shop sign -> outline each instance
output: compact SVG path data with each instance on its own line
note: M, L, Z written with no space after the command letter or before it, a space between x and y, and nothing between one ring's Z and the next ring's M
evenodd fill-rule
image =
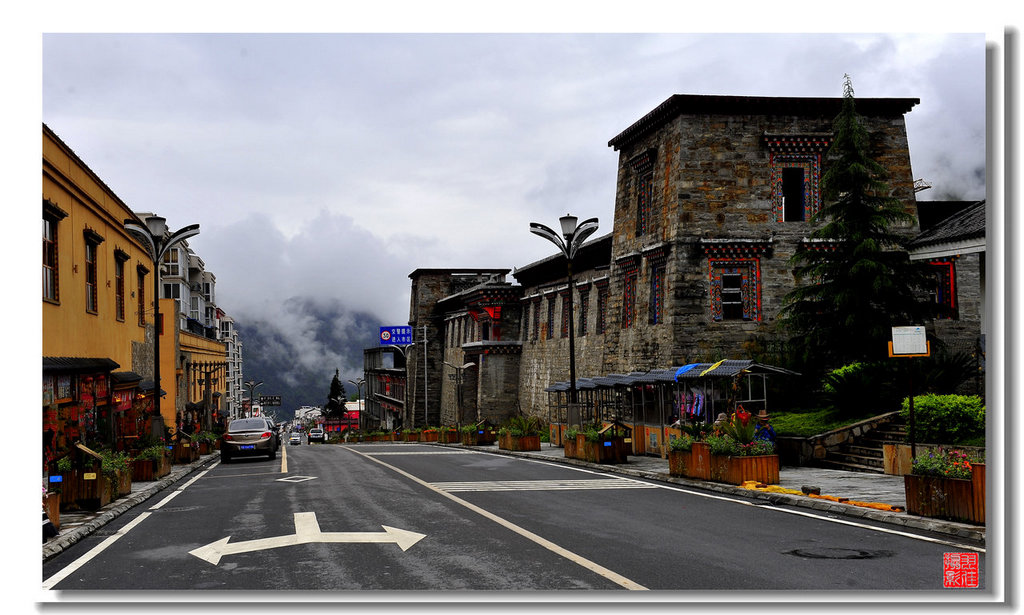
M116 411L126 411L131 409L134 398L134 390L128 390L126 391L114 391L112 394L112 401Z
M43 405L49 405L53 403L55 391L55 384L53 376L48 376L44 375L43 379L42 402Z
M93 376L81 376L79 383L79 400L84 407L92 407L94 400L93 394L94 388Z
M64 374L62 375L57 375L55 379L55 395L58 402L71 400L73 396L73 380L71 374Z
M98 403L102 403L108 396L107 379L106 375L102 374L95 376L95 397Z

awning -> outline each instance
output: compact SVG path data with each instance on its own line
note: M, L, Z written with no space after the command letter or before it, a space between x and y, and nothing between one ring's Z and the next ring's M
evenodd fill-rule
M110 372L121 366L118 363L108 358L60 357L43 357L42 362L43 372Z

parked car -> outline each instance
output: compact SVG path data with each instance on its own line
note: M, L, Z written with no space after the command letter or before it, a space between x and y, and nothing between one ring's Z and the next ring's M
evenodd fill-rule
M326 441L326 437L325 433L323 429L318 427L310 429L308 436L308 443L312 443L314 441L321 442L321 443Z
M301 434L297 432L294 432L290 435L289 442L290 445L301 445Z
M266 455L272 460L276 458L279 441L278 436L267 419L255 417L238 419L231 421L221 440L221 462L227 463L234 458L248 456L261 456Z

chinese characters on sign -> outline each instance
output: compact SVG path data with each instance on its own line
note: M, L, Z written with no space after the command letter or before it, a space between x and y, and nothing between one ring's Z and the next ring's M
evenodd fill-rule
M977 588L979 584L979 557L977 553L945 553L943 565L943 588Z
M380 334L379 338L382 345L408 345L413 343L412 336L412 330L411 326L388 326L384 327L380 327Z

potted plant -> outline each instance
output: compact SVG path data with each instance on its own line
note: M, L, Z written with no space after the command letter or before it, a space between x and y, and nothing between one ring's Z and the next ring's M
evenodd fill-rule
M540 432L542 424L539 418L532 416L519 415L511 417L507 423L499 429L499 438L498 443L500 449L515 451L540 451Z
M692 447L694 442L692 437L686 433L672 439L669 444L668 460L669 464L669 475L683 477L687 476L687 469L691 464L691 456Z
M132 459L132 480L137 481L152 481L169 474L171 468L170 459L168 452L163 444L156 444L143 449Z
M403 439L407 442L417 442L420 440L421 428L414 428L408 429L402 429Z
M580 459L577 445L577 436L581 433L579 427L574 425L566 429L564 433L564 456L567 458L573 458Z
M425 442L438 442L439 438L439 432L437 428L427 426L420 434L420 441Z
M201 431L193 437L193 441L198 447L200 455L204 455L211 454L215 448L215 444L218 440L218 437L213 433L209 431Z
M109 479L110 501L126 495L130 495L132 479L131 466L131 460L127 453L109 450L105 450L100 453L102 458L101 465L101 472Z
M981 524L985 524L985 464L983 459L972 457L959 450L945 450L941 447L914 460L911 473L904 476L907 513Z

